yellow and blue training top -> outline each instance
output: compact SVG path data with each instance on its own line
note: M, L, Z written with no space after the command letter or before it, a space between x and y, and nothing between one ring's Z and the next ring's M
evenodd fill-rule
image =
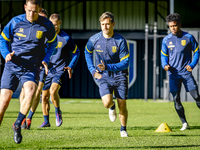
M104 62L106 70L104 72L108 74L108 76L115 77L123 75L128 75L129 57L129 53L126 41L122 36L117 33L114 33L113 37L109 38L104 38L103 33L102 31L94 35L89 39L85 48L85 56L87 64L89 71L93 76L97 69L101 72L101 70L96 65L101 64L101 60ZM93 58L93 51L95 51L95 65L94 67Z
M5 60L7 54L12 53L10 52L15 51L14 55L11 60L12 61L9 61L4 65L9 66L20 66L25 68L36 67L40 66L42 61L44 61L48 64L50 57L52 53L56 48L57 44L57 38L53 24L47 18L40 16L38 18L36 22L30 23L26 18L26 14L22 14L11 19L7 25L6 25L1 34L0 39L0 49L1 53ZM45 53L45 46L47 45L47 51ZM46 39L47 39L47 43L46 45L45 40Z
M175 74L180 75L187 74L189 73L185 67L188 65L193 69L196 65L198 63L200 51L199 53L199 46L193 35L190 34L182 31L181 35L177 36L176 36L171 33L164 38L162 42L161 59L163 69L166 65L170 65L170 70L167 72L170 74ZM193 58L192 57L192 52L194 53Z

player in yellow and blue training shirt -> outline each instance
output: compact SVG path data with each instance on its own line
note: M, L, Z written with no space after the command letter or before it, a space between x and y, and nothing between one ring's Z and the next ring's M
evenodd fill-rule
M6 25L1 34L0 39L0 49L1 53L5 60L5 65L1 81L0 116L0 125L1 123L5 112L11 99L13 93L16 89L20 80L23 86L24 90L24 99L20 107L20 111L17 119L13 125L14 137L15 143L21 143L22 139L21 130L20 126L23 119L24 119L30 108L36 91L39 77L41 63L44 65L46 74L48 71L48 65L50 57L55 49L57 44L57 40L54 27L52 23L46 18L38 15L41 9L42 0L26 0L26 4L24 6L26 14L23 14L12 18L10 22ZM47 39L47 51L45 54L45 39Z
M175 13L176 14L172 14L168 15L166 19L168 23L170 29L172 33L171 33L164 38L162 42L161 58L162 64L162 66L166 72L168 70L170 91L173 97L175 108L183 125L181 129L179 130L184 130L188 128L189 128L189 126L186 120L184 109L181 103L180 97L181 85L183 83L187 92L188 92L188 90L191 95L195 100L198 107L200 108L200 98L197 85L195 80L192 74L192 71L198 62L199 60L199 46L194 37L190 34L181 30L181 18L179 14ZM192 57L192 52L194 53L193 58Z
M126 101L128 93L128 85L127 80L129 61L129 54L126 41L122 36L114 32L113 28L115 24L114 20L114 16L111 12L106 12L101 15L100 20L101 27L102 31L94 35L89 39L85 48L85 56L88 68L90 72L97 82L98 82L100 95L104 105L107 108L109 108L109 116L111 121L114 122L116 119L116 114L115 103L113 99L113 90L117 100L119 108L119 116L121 123L121 128L120 133L122 137L128 137L128 132L127 134L126 128L128 113L126 106ZM93 62L93 50L95 53L95 65Z
M60 109L59 90L62 84L65 77L67 71L69 75L70 80L72 76L72 71L77 63L80 53L80 51L70 36L60 29L61 21L60 15L56 14L52 14L49 19L53 24L55 26L55 30L57 34L57 38L58 44L55 52L51 57L49 63L49 70L48 74L44 83L44 86L42 90L42 105L44 118L44 122L42 124L39 128L46 127L50 127L49 116L49 112L50 108L49 103L49 98L51 95L51 100L55 107L56 122L56 126L61 126L63 122L62 115L62 113ZM69 59L68 55L68 51L72 51L72 58L71 62L67 65L67 60Z

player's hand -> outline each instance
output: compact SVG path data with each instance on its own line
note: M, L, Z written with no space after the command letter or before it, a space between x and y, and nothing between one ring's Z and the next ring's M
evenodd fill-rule
M185 68L188 70L186 71L192 72L193 68L192 70L191 66L187 65Z
M168 71L170 67L170 65L166 65L164 68L165 71Z
M95 77L93 78L100 79L102 78L102 75L100 73L96 72L95 72L93 76Z
M5 61L6 63L11 60L13 55L14 55L15 51L12 52L6 55Z
M105 70L105 66L103 61L101 59L101 64L97 65L97 67L100 67L98 68L102 70L100 71L104 71Z
M48 66L46 62L44 61L42 61L43 67L44 65L46 75L48 75Z
M64 67L64 71L67 70L69 75L69 79L71 79L72 75L72 69L69 67Z

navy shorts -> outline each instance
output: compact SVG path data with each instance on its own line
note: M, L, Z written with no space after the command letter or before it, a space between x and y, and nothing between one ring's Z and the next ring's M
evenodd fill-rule
M128 84L127 77L126 77L121 80L117 80L113 78L104 78L104 76L102 76L102 78L98 80L97 78L97 80L99 87L99 92L101 97L103 97L105 95L109 94L113 94L113 91L115 96L115 97L121 99L126 100L128 95Z
M43 68L41 69L39 70L41 70L39 76L39 81L44 83L46 79L46 75L47 76L45 72L45 69Z
M192 74L190 73L191 74L181 75L176 75L170 74L169 77L169 82L170 92L176 92L181 90L181 86L183 82L185 88L187 92L193 90L197 89L197 85L195 80Z
M54 73L48 72L48 76L47 74L46 79L44 83L43 90L47 90L50 89L51 84L54 83L59 83L57 84L62 85L62 83L65 77L66 71L59 71L61 72Z
M30 69L26 69L19 67L11 67L5 66L3 72L1 79L1 89L9 89L13 91L14 92L17 88L20 81L22 85L26 82L28 81L32 81L38 84L39 79L39 75L40 71L39 68Z

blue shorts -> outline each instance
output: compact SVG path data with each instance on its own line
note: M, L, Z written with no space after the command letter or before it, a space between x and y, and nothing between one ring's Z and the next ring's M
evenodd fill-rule
M113 94L113 91L115 96L115 97L121 99L126 100L128 96L128 84L127 77L123 78L123 80L118 80L111 78L104 78L102 75L102 78L98 80L97 78L97 80L99 87L99 92L101 97L103 97L105 95L109 94Z
M39 76L39 81L44 83L46 79L46 75L47 76L45 72L45 69L43 68L41 69L39 70L41 70Z
M43 90L47 90L50 89L51 84L54 83L59 83L57 84L62 85L62 83L65 77L66 71L59 71L61 72L54 73L48 72L48 76L47 74L46 79L44 83Z
M5 66L3 72L1 79L1 89L9 89L13 91L13 92L17 89L19 82L20 81L22 85L26 82L28 81L32 81L38 84L39 78L39 72L40 74L39 68L27 69L24 68L11 66L12 67Z
M195 80L192 74L190 73L191 74L181 75L176 75L170 74L169 77L169 82L170 92L177 92L181 90L181 87L182 83L183 83L187 92L193 90L197 89L197 85Z

